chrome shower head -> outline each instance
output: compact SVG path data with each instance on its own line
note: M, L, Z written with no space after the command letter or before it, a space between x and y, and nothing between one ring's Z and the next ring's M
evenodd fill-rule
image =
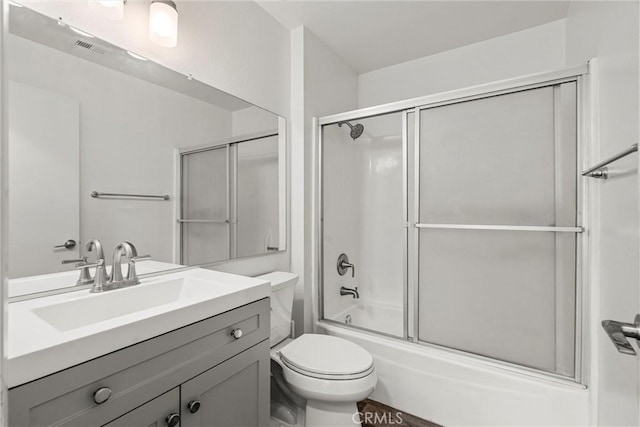
M338 125L340 127L344 124L348 125L351 129L350 134L351 138L354 140L361 136L364 130L364 126L361 124L357 124L353 125L346 121L342 121L344 122L339 122Z

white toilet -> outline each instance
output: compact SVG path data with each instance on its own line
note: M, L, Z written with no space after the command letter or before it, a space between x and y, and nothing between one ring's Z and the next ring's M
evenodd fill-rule
M349 341L336 337L317 334L305 334L295 339L290 339L294 290L299 276L286 272L274 272L258 277L270 281L272 286L271 303L271 357L282 369L282 379L278 382L287 390L283 390L284 394L296 394L289 399L300 404L306 399L305 426L309 427L346 426L360 425L357 411L356 402L369 396L374 390L377 379L372 357L365 349ZM278 375L272 368L272 376Z

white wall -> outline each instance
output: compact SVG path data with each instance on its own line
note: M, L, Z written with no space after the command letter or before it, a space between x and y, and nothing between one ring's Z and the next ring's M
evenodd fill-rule
M600 320L609 319L630 322L640 310L639 279L639 213L638 156L633 155L612 165L612 177L606 181L590 180L595 195L592 239L593 257L591 304L591 380L593 420L599 425L639 425L638 377L638 358L620 355L600 327ZM639 139L638 118L639 69L638 62L639 13L638 2L593 2L573 1L570 5L566 21L567 33L567 61L568 65L581 64L592 58L596 58L594 70L596 103L591 127L593 135L592 159L596 161L623 150Z
M534 73L547 71L563 67L565 63L565 23L563 19L554 22L429 56L358 75L358 107L362 108L412 98Z
M0 310L0 426L5 427L7 423L6 409L7 391L5 380L5 345L7 334L7 316L6 303L8 292L8 263L7 259L8 253L8 220L7 216L8 210L7 196L8 192L8 187L7 148L8 132L7 128L5 84L0 84L0 124ZM5 82L4 73L4 60L0 57L0 81ZM3 24L3 29L5 22L5 3L0 6L0 20ZM4 39L5 35L4 31L0 31L0 46L4 46Z
M90 198L90 191L143 194L174 194L174 148L205 145L231 137L232 113L201 101L16 36L8 35L6 42L6 74L9 79L67 96L80 104L80 239L85 242L92 238L100 239L108 256L116 243L125 239L134 242L141 254L151 254L155 261L173 262L175 197L168 201L111 200Z
M300 281L297 286L294 307L294 319L297 325L296 332L300 333L311 330L312 294L312 278L316 274L313 255L314 243L312 239L313 191L313 167L314 163L312 118L357 108L357 78L353 70L306 28L301 27L292 31L292 127L292 190L292 271L300 275Z
M255 106L251 106L240 110L233 111L232 116L232 136L241 136L270 131L278 132L278 118L268 111Z

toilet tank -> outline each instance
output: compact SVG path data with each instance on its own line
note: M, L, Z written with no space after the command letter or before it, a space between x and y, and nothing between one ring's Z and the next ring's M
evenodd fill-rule
M287 272L274 272L256 277L260 279L271 282L271 321L270 346L272 347L290 336L291 331L292 309L295 289L295 285L298 280L298 275Z

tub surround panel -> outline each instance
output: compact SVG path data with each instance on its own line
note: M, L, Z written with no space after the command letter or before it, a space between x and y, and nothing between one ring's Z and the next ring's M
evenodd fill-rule
M351 137L348 126L323 126L323 163L325 168L323 185L324 233L324 318L343 322L346 315L351 315L358 326L373 330L382 325L382 332L398 336L403 335L403 234L407 231L402 226L403 218L402 201L402 121L400 112L352 122L364 125L364 133L354 141ZM394 315L386 317L384 325L377 321L372 326L365 323L375 317L362 313L362 309L370 305L384 308L385 314ZM355 278L349 270L344 276L337 275L336 260L341 253L346 253L355 267ZM353 288L357 286L360 298L356 299L340 295L339 289L343 286Z

